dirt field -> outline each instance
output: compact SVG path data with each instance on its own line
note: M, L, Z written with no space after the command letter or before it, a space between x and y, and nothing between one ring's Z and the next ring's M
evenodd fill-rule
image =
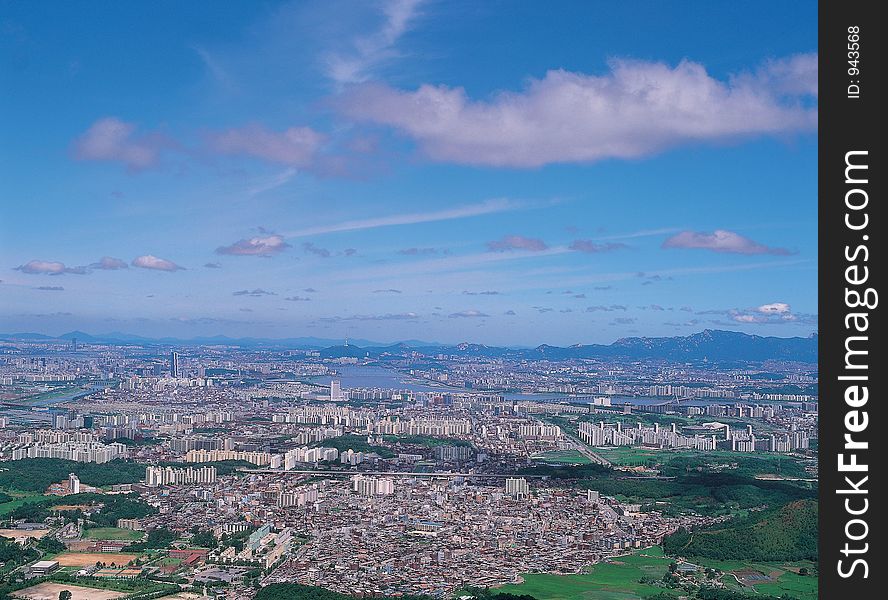
M26 588L12 593L13 597L31 600L57 600L61 591L68 590L72 593L72 600L113 600L126 595L126 593L115 591L89 588L68 584L64 584L45 582L38 585Z
M23 540L32 537L36 539L41 538L49 533L49 529L41 530L30 530L8 529L0 529L0 536L8 538L12 538L17 540Z
M97 562L101 562L107 565L113 563L118 566L124 566L131 561L137 558L138 554L114 553L104 553L100 552L96 553L66 552L58 555L53 559L58 561L61 566L86 566L93 565Z

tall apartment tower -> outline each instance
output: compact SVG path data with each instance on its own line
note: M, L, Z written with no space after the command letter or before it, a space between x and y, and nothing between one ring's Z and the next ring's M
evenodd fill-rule
M512 496L514 499L519 500L527 499L529 495L529 487L526 478L507 478L505 482L505 490L506 494Z
M170 351L170 374L172 378L177 378L180 376L179 363L179 354L174 351Z

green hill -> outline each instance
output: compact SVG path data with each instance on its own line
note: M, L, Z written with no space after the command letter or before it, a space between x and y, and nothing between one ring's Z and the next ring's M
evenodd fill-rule
M118 459L102 464L77 462L69 460L50 458L30 458L14 461L7 461L0 464L0 490L44 491L51 483L67 480L69 473L73 472L86 484L100 487L108 485L139 482L145 475L145 465Z
M784 505L777 509L753 513L746 517L691 532L681 529L664 539L664 549L668 554L689 557L702 557L718 560L746 560L771 561L818 560L818 506L815 500L798 500Z

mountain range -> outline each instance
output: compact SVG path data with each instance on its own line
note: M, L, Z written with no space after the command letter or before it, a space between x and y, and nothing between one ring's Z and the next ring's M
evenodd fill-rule
M117 332L94 336L77 330L56 337L37 333L0 334L0 339L14 341L69 340L76 339L81 343L107 343L127 345L172 345L176 346L221 345L244 347L292 348L318 350L323 357L375 357L418 352L427 355L445 354L449 355L512 358L535 360L592 359L596 358L657 359L677 361L696 361L705 360L721 362L781 360L816 363L818 354L818 336L782 338L757 336L739 332L708 330L686 336L664 337L633 337L621 338L610 344L581 344L565 347L541 345L534 348L504 347L467 343L450 345L414 340L388 344L359 339L343 344L338 340L310 337L276 339L262 338L232 338L224 336L199 337L189 339L167 338L150 338Z

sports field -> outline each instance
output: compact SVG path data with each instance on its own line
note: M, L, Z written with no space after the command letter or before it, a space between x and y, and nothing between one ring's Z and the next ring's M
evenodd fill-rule
M18 529L0 529L0 537L11 538L21 543L30 538L40 539L49 533L49 529L36 530Z
M106 540L138 540L145 536L143 532L113 527L105 527L101 528L95 528L84 530L84 537L89 539Z
M113 563L118 566L123 566L139 557L137 554L95 552L97 553L69 552L64 552L53 558L62 566L72 566L76 567L94 565L99 562L109 565Z

